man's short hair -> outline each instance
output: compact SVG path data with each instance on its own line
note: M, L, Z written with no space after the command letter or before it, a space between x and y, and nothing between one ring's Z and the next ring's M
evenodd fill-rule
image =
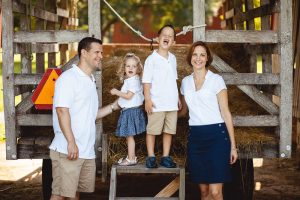
M97 43L101 45L102 45L102 40L92 37L86 37L84 38L79 42L78 47L78 55L80 59L81 54L81 50L84 49L87 51L89 51L91 48L91 44L93 43Z

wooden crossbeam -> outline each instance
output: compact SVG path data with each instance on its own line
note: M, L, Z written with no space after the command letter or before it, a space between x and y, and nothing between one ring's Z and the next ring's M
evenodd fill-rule
M40 81L42 78L44 74L15 74L14 77L15 77L14 80L14 85L37 85Z
M243 21L247 21L253 19L257 17L263 17L261 16L271 15L272 13L276 13L280 12L279 4L268 4L246 11L248 12L243 12L237 13L237 14L233 16L233 23L235 24L243 22Z
M16 43L66 43L79 42L82 38L87 37L89 36L87 32L88 31L74 30L55 30L57 31L51 30L44 31L42 30L38 30L36 31L26 31L28 32L23 31L19 31L15 33L13 41Z
M33 105L32 99L31 99L33 94L31 92L31 94L24 98L16 107L16 112L17 114L22 113L26 113L29 109L33 107L34 103Z
M205 34L206 40L205 39L206 42L217 43L244 43L265 44L273 44L278 43L278 36L276 32L274 31L267 30L261 31L254 31L234 30L207 30Z
M55 52L59 52L59 45L57 44L44 44L38 43L40 44L29 44L31 45L31 49L30 49L32 53L44 53ZM14 53L17 54L22 54L26 53L27 49L26 48L23 44L19 43L15 43L14 46Z
M253 73L220 73L227 85L276 85L280 83L280 77L278 74L268 73L261 74Z
M279 111L278 106L275 105L267 96L260 92L257 88L253 86L243 85L236 86L241 90L268 112L273 115L279 114ZM212 66L217 70L220 72L227 72L236 73L236 70L235 70L226 63L219 57L217 55L213 55L213 61Z

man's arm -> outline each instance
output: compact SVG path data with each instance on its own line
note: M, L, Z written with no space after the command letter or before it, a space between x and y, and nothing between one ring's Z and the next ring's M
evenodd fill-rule
M68 159L71 160L76 160L78 157L79 152L75 140L71 127L71 119L69 111L69 108L61 107L57 107L56 110L60 127L68 143L68 148L67 146L68 152Z

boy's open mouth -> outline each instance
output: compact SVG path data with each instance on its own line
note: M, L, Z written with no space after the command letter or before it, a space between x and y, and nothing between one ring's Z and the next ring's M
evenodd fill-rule
M163 44L168 45L169 41L168 39L164 39L163 42Z

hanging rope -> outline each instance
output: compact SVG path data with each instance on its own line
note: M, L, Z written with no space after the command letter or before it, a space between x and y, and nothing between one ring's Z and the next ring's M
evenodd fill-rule
M103 0L104 2L123 23L135 33L145 40L151 43L152 46L154 40L155 41L157 42L156 38L154 38L150 39L142 35L142 33L140 31L136 30L122 18L114 8L105 0ZM188 26L184 26L182 31L176 34L176 36L182 35L186 35L187 32L193 31L193 29L197 28L204 27L207 25L205 24L201 25L193 26L190 25Z

